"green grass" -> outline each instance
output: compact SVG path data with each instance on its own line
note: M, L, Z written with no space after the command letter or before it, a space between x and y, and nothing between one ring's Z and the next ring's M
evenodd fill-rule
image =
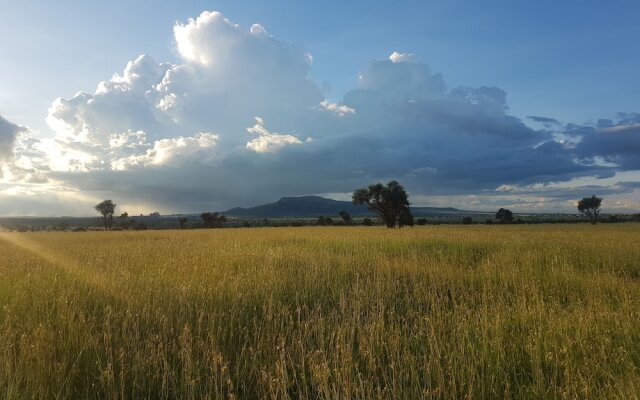
M639 398L640 390L640 224L609 225L497 226L433 226L399 230L379 228L272 228L176 231L0 234L0 398L182 398L402 399L585 398Z

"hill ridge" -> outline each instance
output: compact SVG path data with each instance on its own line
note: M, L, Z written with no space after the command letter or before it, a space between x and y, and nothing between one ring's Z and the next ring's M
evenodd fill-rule
M375 215L364 205L357 205L347 201L336 200L314 195L306 196L285 196L274 202L259 205L251 207L235 207L227 210L223 214L234 217L300 217L337 216L341 211L345 211L354 216L370 216ZM423 215L442 214L459 213L465 211L450 207L441 208L435 207L411 207L412 211L416 216Z

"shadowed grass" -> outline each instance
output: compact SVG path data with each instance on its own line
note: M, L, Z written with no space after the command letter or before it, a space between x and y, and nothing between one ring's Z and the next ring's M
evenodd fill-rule
M640 224L610 226L443 226L396 230L376 228L298 228L180 231L0 234L0 398L28 398L358 398L481 398L638 398L640 380Z

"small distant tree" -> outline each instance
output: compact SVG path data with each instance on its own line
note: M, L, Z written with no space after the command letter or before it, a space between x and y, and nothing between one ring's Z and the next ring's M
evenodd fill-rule
M113 216L115 212L116 204L114 204L112 200L106 200L94 206L95 210L99 212L102 216L102 221L106 231L110 230L113 224Z
M413 219L409 206L408 195L402 185L396 181L392 181L385 185L379 183L371 185L366 188L357 189L353 194L352 198L353 204L367 204L370 211L375 212L384 222L388 228L395 228L396 226L413 225Z
M120 213L122 214L118 217L124 219L128 218L129 214L128 216L128 212L124 211L126 212Z
M319 216L317 221L317 225L322 226L326 226L326 224L325 217L323 216Z
M339 216L342 218L345 225L353 225L353 220L349 213L345 211L340 211Z
M467 225L472 224L473 221L471 217L467 216L463 218L462 223L462 224Z
M227 219L224 215L222 215L217 212L211 213L207 212L200 215L203 221L203 225L207 228L222 228Z
M417 225L426 225L427 223L427 219L425 218L418 218L416 222Z
M599 198L594 195L590 197L586 197L579 201L577 207L578 211L582 213L588 217L591 223L591 224L595 225L597 223L600 212L600 207L602 202L602 198Z
M178 220L180 229L184 229L186 225L187 221L187 217L180 217Z
M513 221L513 213L508 209L502 208L501 207L495 215L495 217L499 222L504 223L509 223Z
M325 225L330 226L334 225L334 222L332 218L328 217L326 217L325 220Z
M372 226L373 224L372 220L371 219L371 218L366 217L365 219L364 217L362 224L365 226Z

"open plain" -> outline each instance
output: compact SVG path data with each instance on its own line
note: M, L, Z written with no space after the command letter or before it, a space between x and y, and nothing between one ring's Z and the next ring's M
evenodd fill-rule
M358 399L620 398L625 399L640 397L640 224L584 225L542 226L429 226L395 230L373 227L254 228L171 231L61 233L0 233L0 397L10 399L37 398L115 398L251 399L255 398Z

